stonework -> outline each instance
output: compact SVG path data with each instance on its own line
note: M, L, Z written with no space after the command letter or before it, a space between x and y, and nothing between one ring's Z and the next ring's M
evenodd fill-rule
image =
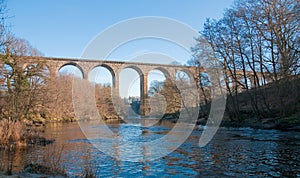
M23 67L25 68L29 65L34 63L38 61L43 61L45 65L48 69L50 73L50 76L57 76L60 69L65 66L70 65L77 67L82 73L83 79L88 80L88 76L90 71L99 66L104 67L109 70L112 76L113 93L118 94L119 92L119 77L120 73L123 69L130 68L134 69L140 76L140 80L141 88L140 86L141 100L141 115L147 115L148 109L148 75L150 71L155 70L159 70L164 74L166 78L170 78L172 80L176 80L176 74L178 71L182 71L188 74L189 77L197 81L200 73L205 72L206 69L192 66L169 65L165 64L156 64L150 63L130 62L116 61L100 60L77 59L65 58L38 57L27 57L21 57L24 64ZM242 79L243 75L243 71L237 71L237 79ZM253 87L255 83L254 77L248 79ZM238 81L233 81L233 86L238 85ZM247 76L253 76L252 72L247 72ZM259 78L261 79L263 75L259 74Z

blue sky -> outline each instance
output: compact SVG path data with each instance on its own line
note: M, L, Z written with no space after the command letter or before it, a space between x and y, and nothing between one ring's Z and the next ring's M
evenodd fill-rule
M187 24L199 31L201 30L206 18L221 18L225 8L229 8L234 0L188 0L184 1L172 0L100 0L34 0L8 0L7 7L9 15L14 17L8 21L12 26L12 30L16 36L27 39L33 46L37 48L47 56L56 57L79 57L87 44L93 37L106 28L120 21L141 16L160 16L172 18Z
M9 16L13 16L6 22L11 25L11 31L18 37L25 38L36 48L40 50L45 56L54 57L79 58L88 43L98 34L110 26L127 19L145 16L159 16L171 18L186 24L198 31L202 30L203 24L207 18L218 18L222 17L225 8L229 8L233 2L233 0L171 0L80 0L7 0L7 8ZM189 59L189 55L176 49L176 47L161 41L149 40L135 41L119 48L110 56L114 59L125 61L135 56L150 52L156 52L166 54L171 53L170 57L183 59L180 63L185 63ZM134 90L131 95L137 95L138 91ZM158 78L153 77L150 81ZM136 84L130 84L132 87Z

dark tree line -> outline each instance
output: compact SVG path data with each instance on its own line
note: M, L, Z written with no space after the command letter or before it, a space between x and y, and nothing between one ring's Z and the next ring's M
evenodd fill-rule
M211 47L217 60L221 63L225 73L224 77L228 94L228 103L226 109L231 119L242 119L243 112L248 112L257 118L272 117L278 116L281 117L288 116L296 112L299 107L299 87L298 83L300 70L299 49L300 37L299 29L300 5L298 0L240 0L234 2L233 6L225 11L224 15L220 20L211 19L207 19L200 36L197 40L198 44L192 49L195 55L189 62L189 64L200 66L203 59L203 40L207 41ZM199 90L206 86L204 76L200 74L199 79Z

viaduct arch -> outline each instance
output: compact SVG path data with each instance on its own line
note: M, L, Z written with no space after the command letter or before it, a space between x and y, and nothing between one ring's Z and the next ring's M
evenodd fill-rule
M186 66L163 64L144 63L138 62L128 62L118 61L98 60L63 58L41 57L24 56L19 58L21 58L23 62L23 68L29 65L38 61L42 61L49 71L51 77L58 76L58 73L61 68L67 65L71 65L77 67L81 72L84 80L88 80L89 74L93 69L100 66L108 69L112 76L112 86L114 91L119 91L120 73L123 69L130 68L134 69L140 75L141 111L141 115L147 115L145 108L148 95L148 74L153 70L159 70L164 74L166 78L170 78L175 80L177 72L183 71L187 74L190 79L198 79L198 76L203 72L205 72L205 69L192 66ZM252 72L248 72L249 80L251 84L249 85L254 86L255 82ZM238 71L238 75L242 78L242 71ZM258 75L262 79L262 75Z

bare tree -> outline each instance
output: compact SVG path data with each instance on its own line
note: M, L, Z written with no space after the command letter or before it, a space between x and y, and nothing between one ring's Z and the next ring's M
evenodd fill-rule
M164 82L159 81L155 80L150 83L150 87L148 92L149 96L153 96L155 94L160 92L163 88Z
M251 106L252 113L258 117L266 117L271 116L274 112L274 108L279 109L282 116L289 112L284 108L279 106L284 106L287 101L285 94L294 92L286 88L282 88L280 84L285 82L289 82L294 75L299 73L299 18L300 13L299 8L299 2L295 0L243 0L241 1L235 1L234 5L224 13L224 17L219 20L214 20L208 19L201 34L209 43L215 52L216 57L222 62L226 75L225 77L229 96L227 110L232 117L239 118L242 110L250 110L244 106ZM276 83L272 88L276 91L276 95L270 95L270 90L263 86L272 81ZM200 47L195 46L194 51L195 55L199 56ZM245 99L241 99L240 94L244 90L248 95L243 95Z
M22 57L22 55L29 55L38 54L36 49L32 48L26 40L20 39L10 36L6 44L5 50L5 55L1 55L2 71L1 75L2 81L2 96L5 103L2 103L2 109L4 109L4 112L2 112L2 117L12 120L17 120L28 119L31 113L33 113L36 106L39 102L39 96L42 88L43 66L43 61L39 60L32 62L27 62L27 67L24 68L24 64L26 63Z

